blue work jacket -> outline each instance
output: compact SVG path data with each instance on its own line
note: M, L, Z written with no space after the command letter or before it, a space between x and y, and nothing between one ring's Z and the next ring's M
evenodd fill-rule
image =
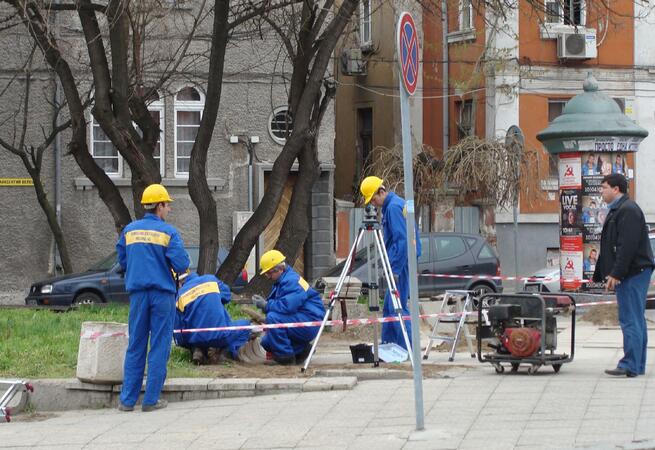
M287 265L286 269L274 284L270 294L269 293L266 309L267 313L273 312L286 315L293 315L299 313L307 315L307 320L315 320L322 319L325 310L322 299L317 291L310 287L308 283L292 268Z
M384 242L393 274L399 274L408 267L408 261L407 242L408 236L406 224L406 203L404 199L392 192L388 192L382 207L382 221ZM417 258L421 255L421 243L419 237L418 228L415 223L416 247Z
M177 273L185 272L191 263L180 236L176 229L154 214L146 213L143 219L132 222L125 227L116 245L119 263L125 271L125 282L126 290L130 292L153 289L174 293L176 292L176 285L171 270Z
M231 300L231 291L226 284L213 275L199 275L195 271L188 276L184 284L179 290L176 305L175 329L213 328L233 325L231 318L225 307ZM178 345L201 345L228 336L230 332L210 331L206 332L186 333L175 334L175 339Z

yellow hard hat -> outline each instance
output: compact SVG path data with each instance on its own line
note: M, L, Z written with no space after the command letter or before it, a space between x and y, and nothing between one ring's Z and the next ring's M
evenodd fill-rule
M173 200L169 195L165 187L160 184L151 184L144 190L142 195L141 204L145 205L150 204L156 204L162 202L172 202Z
M374 195L383 184L383 180L375 176L367 176L361 183L360 187L360 191L364 197L365 205L369 203Z
M272 269L279 264L285 261L286 257L278 250L270 250L263 254L260 260L260 267L261 271L260 274L262 275Z

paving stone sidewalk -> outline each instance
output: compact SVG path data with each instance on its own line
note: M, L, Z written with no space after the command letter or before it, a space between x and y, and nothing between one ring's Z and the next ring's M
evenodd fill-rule
M381 380L360 382L352 390L296 393L243 398L232 398L174 403L164 410L148 413L140 412L122 413L111 409L67 412L0 425L0 448L195 448L247 449L262 448L399 448L410 449L475 448L496 449L575 448L655 448L655 386L653 378L655 355L652 351L647 376L616 379L603 375L603 369L614 366L620 355L620 333L591 326L578 326L575 360L555 375L550 368L542 368L536 375L528 375L524 369L514 374L497 375L490 365L481 365L463 353L456 358L457 368L447 372L448 378L424 380L425 431L416 432L412 380ZM448 354L435 352L430 361L445 362ZM566 330L560 334L560 350L568 348Z

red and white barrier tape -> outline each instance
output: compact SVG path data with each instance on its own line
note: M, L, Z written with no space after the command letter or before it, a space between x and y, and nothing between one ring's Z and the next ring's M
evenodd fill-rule
M560 280L559 276L555 278L549 277L526 277L504 276L480 275L469 275L447 274L418 274L422 277L444 278L459 279L475 279L496 280L519 281L553 281ZM561 281L568 282L592 282L592 280L586 279L561 279Z
M314 327L321 325L322 321L310 321L304 322L269 324L232 326L204 328L186 329L177 329L172 332L177 334L216 331L236 331L245 330L262 331L268 329ZM349 319L344 322L348 325L368 325L376 323L381 323L398 322L400 319L396 316L371 319L367 318L359 319ZM123 332L105 333L95 332L81 333L80 337L84 339L92 339L128 336ZM458 312L448 313L419 314L420 319L434 318L457 317L463 315L474 315L479 314L475 311L462 313ZM602 305L615 304L615 300L605 301L581 303L576 304L576 307L581 307ZM344 325L343 319L326 321L326 325ZM403 316L402 320L407 321L411 320L411 316Z
M80 334L80 338L85 339L93 339L111 337L120 337L124 336L126 337L129 335L125 332L102 333L100 332L90 332L85 332Z

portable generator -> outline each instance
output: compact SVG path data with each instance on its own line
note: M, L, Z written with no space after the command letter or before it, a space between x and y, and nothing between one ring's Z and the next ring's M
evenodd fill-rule
M504 364L510 366L512 372L516 372L521 364L529 365L528 374L534 374L541 366L551 365L557 374L563 364L573 361L575 332L575 300L569 294L529 294L487 294L478 301L477 351L479 362L492 364L498 374L505 372ZM571 310L571 345L570 354L555 354L557 346L557 316L567 310ZM493 349L493 353L482 354L483 341L489 347Z

